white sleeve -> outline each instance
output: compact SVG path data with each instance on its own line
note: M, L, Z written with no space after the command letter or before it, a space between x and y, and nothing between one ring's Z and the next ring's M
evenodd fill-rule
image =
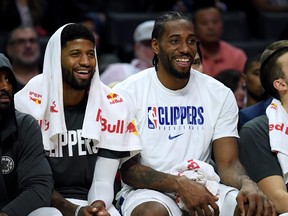
M117 170L118 170L120 159L113 159L101 157L98 156L95 166L92 184L88 194L88 203L91 204L95 201L98 200L102 200L105 204L107 209L111 207L114 197L114 182Z

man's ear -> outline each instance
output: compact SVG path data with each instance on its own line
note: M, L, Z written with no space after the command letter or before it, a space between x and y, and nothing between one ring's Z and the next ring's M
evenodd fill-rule
M159 44L157 43L159 43L157 39L153 38L151 43L152 47L153 50L155 54L158 54L159 52Z
M274 88L275 88L279 91L283 91L288 89L288 87L287 83L284 79L280 78L281 79L274 80L273 84Z

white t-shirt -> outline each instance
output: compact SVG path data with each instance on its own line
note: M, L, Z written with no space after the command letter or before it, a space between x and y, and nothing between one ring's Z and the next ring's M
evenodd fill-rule
M162 85L158 79L157 74L154 68L149 68L128 78L115 86L114 89L127 100L133 113L135 114L140 137L143 149L141 152L141 163L160 171L168 173L173 166L189 159L196 159L207 162L211 158L212 144L213 140L223 137L238 137L237 127L238 117L238 107L234 96L231 90L218 81L211 77L191 69L191 75L188 84L182 89L176 91L168 89Z

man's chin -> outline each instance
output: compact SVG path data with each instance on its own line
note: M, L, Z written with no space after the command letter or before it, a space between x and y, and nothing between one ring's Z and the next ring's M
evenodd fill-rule
M11 103L7 104L0 104L0 114L3 115L4 113L8 113L14 111L13 107Z

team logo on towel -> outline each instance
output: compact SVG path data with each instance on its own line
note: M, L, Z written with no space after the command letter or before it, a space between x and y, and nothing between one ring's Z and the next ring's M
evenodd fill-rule
M102 115L102 110L100 109L99 108L96 117L96 122L100 122L102 127L101 130L103 131L107 131L109 133L114 133L123 134L124 132L124 126L125 128L124 120L121 120L119 119L112 122L109 122L108 119L104 118Z
M7 156L2 156L1 163L2 174L9 174L14 168L15 164L13 160L11 160L13 159Z
M57 109L56 111L56 103L57 102L53 101L51 106L50 107L50 112L55 113L59 112L58 111Z
M131 133L137 136L138 136L138 133L136 125L134 120L132 120L127 126L126 133L129 132L127 133Z
M110 93L106 96L110 103L111 104L115 104L123 102L123 100L118 94L114 93Z
M30 91L29 93L29 97L31 101L32 100L35 104L41 104L41 101L42 95L35 92Z
M275 109L276 111L277 107L277 104L275 103L271 103L271 107L270 105L271 109Z

